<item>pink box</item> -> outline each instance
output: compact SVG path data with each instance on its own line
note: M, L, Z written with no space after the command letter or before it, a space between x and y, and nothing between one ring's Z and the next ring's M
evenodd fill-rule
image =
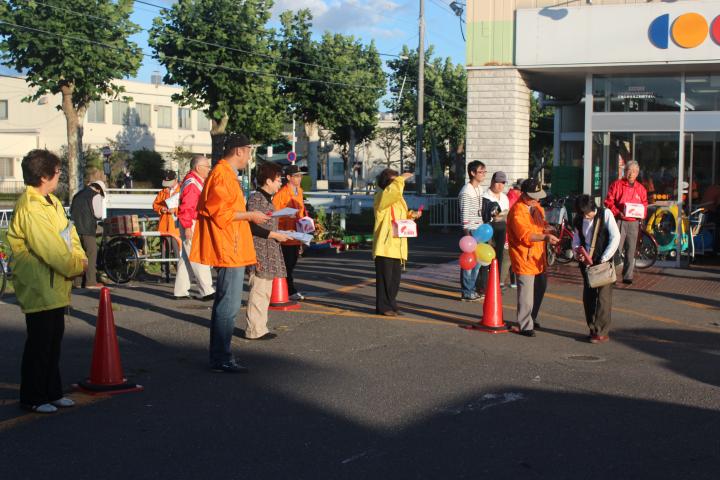
M315 227L313 219L307 216L299 219L296 223L296 231L303 233L311 233L315 232Z
M393 221L393 236L397 238L413 238L417 237L417 223L413 220L408 219L406 220L397 220Z
M626 203L624 206L624 216L629 218L633 218L642 219L645 217L645 208L643 204L639 203Z

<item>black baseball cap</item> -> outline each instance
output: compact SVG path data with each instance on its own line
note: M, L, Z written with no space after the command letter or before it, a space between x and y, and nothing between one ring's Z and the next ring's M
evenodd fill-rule
M165 170L163 173L163 177L162 186L167 187L169 187L173 185L177 178L177 176L175 172L171 170Z
M226 136L225 141L224 147L226 151L229 149L249 146L251 145L250 141L246 135L242 134L230 134Z
M298 174L305 174L307 173L303 171L296 165L290 165L286 167L285 168L285 174L286 176Z
M521 185L521 192L525 194L529 197L533 199L538 200L545 198L547 196L545 191L541 187L540 183L536 180L531 178L523 181Z

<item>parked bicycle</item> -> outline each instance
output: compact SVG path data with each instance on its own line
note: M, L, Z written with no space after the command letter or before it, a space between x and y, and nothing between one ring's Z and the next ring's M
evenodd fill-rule
M7 284L11 277L11 273L9 265L9 258L1 248L4 243L0 242L0 298L2 298L4 294Z
M560 197L550 200L546 205L546 220L556 231L556 236L560 239L556 245L546 244L547 260L548 265L554 265L556 261L561 264L566 264L575 260L572 248L572 243L573 233L569 221L567 210L565 204L569 201L569 197L565 198Z

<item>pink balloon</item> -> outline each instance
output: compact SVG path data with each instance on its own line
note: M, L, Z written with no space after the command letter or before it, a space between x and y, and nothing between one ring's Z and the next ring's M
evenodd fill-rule
M468 235L460 238L459 246L462 251L467 253L476 251L477 242L472 236Z
M466 270L470 270L474 268L477 264L477 260L474 252L463 252L459 258L459 262L461 269Z

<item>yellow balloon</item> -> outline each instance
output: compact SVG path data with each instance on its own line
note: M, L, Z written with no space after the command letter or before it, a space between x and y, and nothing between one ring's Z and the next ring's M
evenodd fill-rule
M475 249L475 253L477 261L482 265L486 266L490 264L495 257L495 251L493 247L487 244L483 243L479 243Z

